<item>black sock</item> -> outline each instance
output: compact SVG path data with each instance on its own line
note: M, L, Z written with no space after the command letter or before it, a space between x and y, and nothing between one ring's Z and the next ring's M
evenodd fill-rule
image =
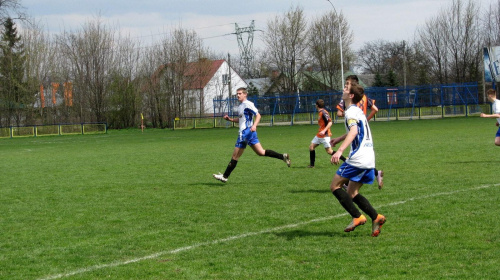
M378 214L376 210L374 209L370 203L365 197L358 193L352 200L353 200L353 202L357 204L360 209L364 212L373 220L375 220L376 219Z
M332 192L333 194L348 213L354 218L359 218L361 215L360 211L357 209L353 202L353 201L348 193L340 188Z
M238 162L237 160L231 159L231 160L228 165L223 175L225 177L223 178L228 178L236 166Z
M378 170L375 168L374 167L375 176L378 176Z
M315 150L311 150L313 151L310 151L310 166L314 166L315 162Z
M281 160L285 159L284 158L283 154L280 154L272 150L265 150L265 156L267 157L271 157L276 158Z

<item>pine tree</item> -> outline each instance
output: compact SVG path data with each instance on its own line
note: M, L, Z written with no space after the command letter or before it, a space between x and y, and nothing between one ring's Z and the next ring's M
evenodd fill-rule
M398 86L397 80L396 79L396 75L392 69L386 74L386 85L390 87Z
M28 99L28 95L24 81L25 60L24 47L18 34L15 24L11 18L7 18L3 26L3 31L1 35L0 48L0 95L3 100L2 104L7 113L6 118L7 127L11 125L11 121L15 119L17 126L21 125L23 111L27 104Z
M378 71L375 75L375 79L373 85L371 86L376 87L384 87L385 85L379 72Z

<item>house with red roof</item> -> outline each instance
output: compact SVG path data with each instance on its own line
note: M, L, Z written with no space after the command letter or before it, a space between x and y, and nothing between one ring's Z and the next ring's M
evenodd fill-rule
M186 68L185 75L184 91L187 99L187 111L192 115L199 115L220 114L221 107L214 111L214 99L221 100L230 97L236 98L236 89L242 87L247 87L246 83L229 65L225 60L216 60L200 59L199 61L189 63Z

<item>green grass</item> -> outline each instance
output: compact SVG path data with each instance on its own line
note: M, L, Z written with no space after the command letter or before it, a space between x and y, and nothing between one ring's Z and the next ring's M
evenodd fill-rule
M288 169L282 161L257 156L248 148L226 185L215 181L210 174L224 171L233 149L238 129L162 130L134 130L112 131L105 135L50 136L33 138L0 139L0 279L345 279L492 279L498 276L497 264L500 256L500 233L496 221L500 215L498 165L500 148L493 145L496 128L493 121L473 117L432 120L388 122L372 122L378 168L386 172L384 189L380 191L373 185L365 185L361 191L388 220L379 237L372 238L370 223L350 233L342 232L350 219L328 188L336 168L321 147L317 148L316 169L307 169L309 158L308 146L317 130L316 126L259 127L259 136L264 148L291 154L292 167ZM344 127L338 123L333 128L334 136L344 132Z

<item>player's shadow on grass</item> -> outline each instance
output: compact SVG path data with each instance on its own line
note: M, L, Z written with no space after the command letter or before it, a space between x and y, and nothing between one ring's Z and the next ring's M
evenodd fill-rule
M448 161L445 163L452 164L472 164L477 163L481 164L500 163L500 161L482 160L472 160L468 161Z
M295 190L290 190L290 193L298 193L296 194L303 193L321 193L321 194L325 193L329 193L332 191L328 188L324 188L326 189L313 189Z
M293 230L291 231L282 232L274 233L274 234L279 237L283 237L287 239L288 240L292 240L296 238L310 237L315 236L320 236L333 237L337 235L335 233L330 231L326 232L317 232L302 230Z
M318 232L302 230L294 230L290 231L274 233L275 236L282 237L286 238L288 240L292 240L296 238L313 237L322 237L320 236L329 237L340 237L345 238L361 236L366 233L364 233L359 231L357 232L351 232L347 234L346 234L342 231L328 231Z

